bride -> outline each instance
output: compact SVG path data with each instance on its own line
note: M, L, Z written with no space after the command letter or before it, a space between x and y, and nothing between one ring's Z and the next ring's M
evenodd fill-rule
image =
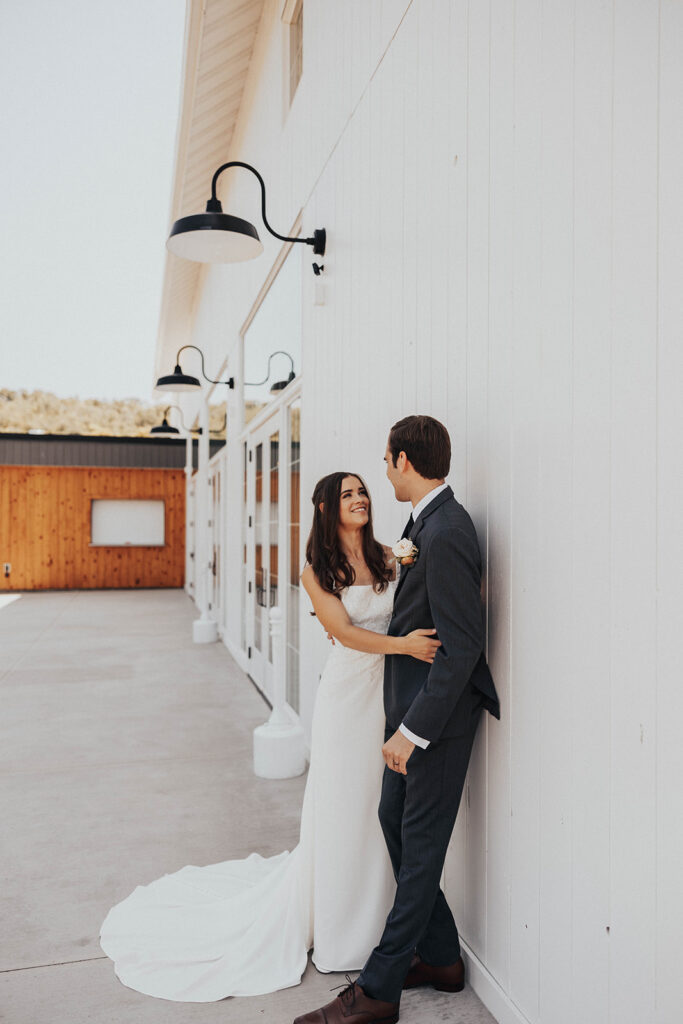
M320 479L313 493L314 515L306 550L307 563L301 578L319 620L334 642L318 686L312 724L310 766L304 795L299 843L294 849L266 859L255 852L245 859L198 867L190 865L137 889L110 910L101 928L101 948L115 963L116 976L127 986L145 994L177 1001L206 1002L230 996L263 994L299 984L311 947L314 965L322 972L360 970L382 932L396 886L377 815L384 764L383 659L383 654L401 654L432 663L439 642L429 637L435 631L418 629L403 637L386 636L392 612L396 572L391 550L374 539L370 497L360 476L339 471Z

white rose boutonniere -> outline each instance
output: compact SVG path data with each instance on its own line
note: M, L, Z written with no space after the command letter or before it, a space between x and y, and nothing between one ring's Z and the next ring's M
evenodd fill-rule
M419 552L418 549L409 538L403 538L393 546L392 551L400 565L412 565L416 561Z

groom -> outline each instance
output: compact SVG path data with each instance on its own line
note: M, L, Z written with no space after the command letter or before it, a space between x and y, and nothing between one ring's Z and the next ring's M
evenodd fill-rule
M386 729L383 753L386 764L378 813L397 881L396 896L380 940L357 979L326 1006L297 1018L294 1024L396 1024L402 990L426 984L447 992L461 991L465 983L457 927L439 883L464 784L469 759L482 708L500 718L498 698L484 655L484 633L480 595L481 559L475 530L470 518L445 481L450 468L451 447L447 428L430 416L409 416L391 427L385 456L387 475L400 502L410 501L414 509L402 536L412 543L401 565L389 635L403 635L416 628L433 626L441 643L432 664L396 655L385 656L384 687Z

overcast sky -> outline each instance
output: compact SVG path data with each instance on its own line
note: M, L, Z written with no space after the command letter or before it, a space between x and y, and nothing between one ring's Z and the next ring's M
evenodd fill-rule
M61 396L152 399L152 373L170 203L175 138L180 96L185 0L0 0L0 317L0 388L50 390Z

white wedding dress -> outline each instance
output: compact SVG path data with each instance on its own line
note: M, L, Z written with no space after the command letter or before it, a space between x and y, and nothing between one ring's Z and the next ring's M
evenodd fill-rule
M176 1001L207 1002L231 996L263 994L299 984L307 963L307 952L313 947L313 962L322 972L360 970L379 939L394 896L395 883L377 815L384 762L381 754L385 723L383 708L383 656L352 651L336 642L326 662L317 693L312 726L311 760L303 803L299 844L290 852L265 859L253 852L248 858L199 867L190 865L137 889L110 910L101 928L101 948L115 963L115 972L124 985L148 995ZM385 634L391 617L395 582L379 595L369 586L356 585L342 592L342 600L354 624Z

